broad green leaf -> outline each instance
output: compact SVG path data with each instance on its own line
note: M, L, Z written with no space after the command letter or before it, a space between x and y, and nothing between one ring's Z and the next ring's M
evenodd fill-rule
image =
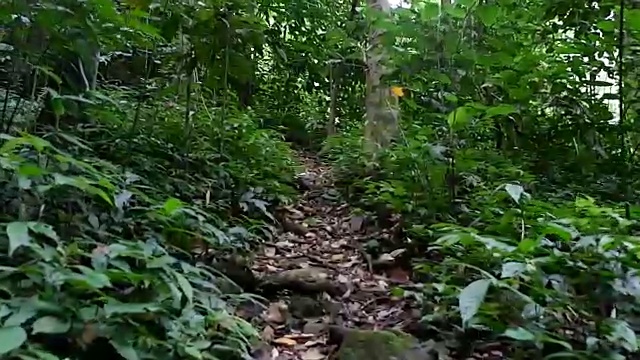
M442 7L443 11L448 14L452 17L454 18L461 19L465 18L467 13L462 7L456 6L454 4L450 5L446 5Z
M503 335L512 339L520 341L531 341L535 340L535 335L529 331L521 327L517 327L519 328L513 328L507 329Z
M129 344L124 343L124 341L117 341L111 340L110 342L112 345L121 356L127 360L139 360L138 354L131 344L133 340L129 341Z
M38 319L34 322L32 332L33 334L42 333L52 334L61 333L65 333L70 330L71 322L65 321L53 316L46 316Z
M483 236L475 234L471 234L471 238L472 238L482 243L489 249L498 249L503 251L510 252L514 251L517 248L502 241L496 240L495 238L487 236Z
M27 333L22 327L18 326L11 326L9 327L4 327L0 328L0 356L9 353L9 352L18 348L27 341Z
M489 27L493 26L496 22L499 14L499 7L494 5L481 5L476 9L477 14L481 21L485 26Z
M463 327L476 315L485 298L487 292L491 283L490 279L481 279L473 282L462 290L459 296L459 309L461 316Z
M438 4L431 2L424 2L422 8L420 11L420 14L421 20L426 22L429 21L437 19L440 14L440 8Z
M532 302L528 302L524 307L522 311L521 316L525 319L537 319L544 314L544 308L537 304Z
M84 266L77 266L82 272L82 274L75 273L69 277L72 280L78 281L87 286L94 289L100 289L111 286L110 278L105 274Z
M520 203L521 198L524 193L524 190L522 186L515 184L505 184L505 189L511 198L518 204Z
M44 66L33 65L34 68L43 73L54 81L58 84L62 84L62 79L56 74L52 71L51 72L51 68Z
M163 256L155 258L152 259L148 261L146 265L148 269L157 268L161 268L174 263L177 261L175 258L168 255L163 255Z
M602 31L605 32L612 31L616 29L617 21L609 20L602 20L597 23L597 27Z
M3 304L3 305L0 306L0 320L6 316L12 313L12 311L8 306Z
M176 271L174 271L174 277L175 277L177 281L179 286L190 304L193 302L193 289L189 281L181 274Z
M469 109L463 106L464 107L459 107L448 115L448 123L449 127L453 130L460 128L467 124L471 120L471 116L469 110Z
M32 239L29 233L29 228L28 223L22 222L13 222L8 224L6 230L9 240L9 255L11 256L17 248L24 246L28 246Z
M44 150L46 148L51 148L52 146L50 142L41 138L37 136L29 135L25 135L23 138L25 142L33 146L36 150L40 152Z
M510 278L516 276L520 274L525 270L526 266L525 264L518 262L509 262L502 264L501 278Z
M46 170L35 164L29 163L22 163L17 170L18 174L28 177L40 176L46 173Z
M21 325L28 320L35 316L37 312L36 311L33 306L24 305L16 312L15 312L5 321L4 326L17 326Z
M496 116L501 116L506 115L517 112L517 110L513 105L505 104L500 104L502 105L495 106L488 109L487 108L486 115L490 118Z
M105 315L109 316L117 314L139 314L157 311L158 308L157 304L149 303L121 303L111 302L104 305Z
M185 346L183 348L186 354L196 359L202 359L203 357L201 352L197 348L190 346Z
M638 341L636 335L634 331L627 322L622 320L612 319L613 323L613 331L611 335L614 339L622 340L621 342L623 347L630 352L634 352L638 350Z
M54 114L57 118L61 117L65 113L65 109L63 101L59 96L55 97L52 97L50 101Z
M559 236L562 240L569 241L580 236L580 232L571 227L553 222L549 222L544 229L544 234L549 235L553 234Z
M37 222L29 222L28 225L29 229L35 233L37 233L46 236L51 239L59 242L59 238L57 234L51 225L45 223Z
M625 23L631 30L640 31L640 9L630 9L625 12Z
M168 215L172 215L183 207L183 203L178 199L174 198L170 198L164 203L163 208L164 212Z

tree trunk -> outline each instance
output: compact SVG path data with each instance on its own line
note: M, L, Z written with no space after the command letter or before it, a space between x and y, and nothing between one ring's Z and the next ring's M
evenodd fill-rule
M365 104L366 108L365 137L365 151L375 154L379 149L387 147L397 132L399 116L398 99L393 94L389 86L383 83L384 75L389 74L390 70L387 65L388 56L384 50L382 42L384 31L373 25L370 30L369 45L366 54L366 63L367 69L366 78L367 92ZM368 5L373 11L375 17L380 14L388 15L391 8L388 0L368 0Z

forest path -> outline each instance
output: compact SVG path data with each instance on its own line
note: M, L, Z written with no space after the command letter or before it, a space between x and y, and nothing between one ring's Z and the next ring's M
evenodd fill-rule
M364 251L373 244L389 243L393 229L381 230L374 227L366 216L357 215L334 187L331 168L312 155L301 154L300 158L306 169L299 179L305 189L297 203L282 209L279 218L282 228L273 241L265 244L256 256L252 269L270 289L269 294L278 294L271 297L268 309L261 315L262 345L255 353L254 359L290 359L317 360L331 358L338 344L341 330L346 328L369 329L404 329L411 324L415 324L420 315L413 294L418 293L417 285L410 283L408 271L397 265L396 257L401 257L403 249L381 254L374 259Z

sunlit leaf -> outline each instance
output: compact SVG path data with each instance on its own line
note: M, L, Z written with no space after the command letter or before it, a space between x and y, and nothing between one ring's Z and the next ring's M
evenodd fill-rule
M53 316L46 316L38 319L33 323L32 328L32 334L42 333L51 334L64 333L68 332L71 326L71 322L65 321Z
M4 325L6 327L17 326L21 325L28 320L34 317L37 313L34 307L29 305L25 305L20 307L18 311L13 313L10 317L5 320Z
M21 327L17 326L4 327L0 328L0 356L9 353L9 352L18 348L27 341L27 334L25 330Z
M464 107L459 107L448 115L448 123L449 127L453 130L458 129L466 125L472 118L469 109L463 106Z
M183 208L183 204L179 199L173 198L169 198L164 204L163 209L166 214L171 216L172 215L179 210Z
M501 278L510 278L516 276L520 274L525 270L526 266L525 264L518 262L507 262L503 264L502 265Z
M463 289L458 297L459 301L459 309L463 326L465 326L477 313L485 298L487 292L491 283L491 281L487 279L481 279L473 282Z
M496 24L499 13L499 7L495 5L481 5L476 10L478 15L480 19L484 25L490 27Z
M519 204L522 196L525 194L524 189L522 186L515 184L505 184L505 189L509 195L515 202Z
M138 352L133 348L132 344L133 340L126 343L123 341L119 341L111 340L110 343L123 358L127 360L139 360Z
M513 328L507 329L503 335L512 339L520 341L531 341L535 340L535 335L529 331L521 327L517 327L519 328Z
M9 240L9 255L11 256L17 248L24 246L28 246L31 242L32 238L29 233L29 228L28 223L22 222L12 222L7 225L6 232L8 236Z
M121 303L113 301L104 305L104 310L106 315L109 316L119 314L141 314L156 311L158 310L158 305L151 303Z
M634 352L638 350L638 342L637 337L634 331L631 327L626 321L622 320L615 319L611 319L613 327L613 331L611 337L617 339L622 340L622 344L624 348L631 352Z
M487 109L486 112L487 117L501 116L506 115L517 112L517 110L513 105L505 104L500 104L502 105L495 106Z
M190 283L183 275L176 271L174 271L174 275L177 281L180 288L187 299L188 302L191 303L193 302L193 289Z
M58 241L60 240L57 234L51 225L39 222L29 222L28 225L29 229L35 233L43 235L53 240Z

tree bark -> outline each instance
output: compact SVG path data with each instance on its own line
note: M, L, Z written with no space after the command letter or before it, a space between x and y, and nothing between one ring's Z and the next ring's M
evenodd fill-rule
M391 72L388 66L388 56L383 47L383 39L384 31L371 24L370 28L369 44L366 54L366 78L367 92L365 104L366 108L365 137L364 145L365 151L375 154L380 149L387 147L391 142L397 132L399 116L398 99L393 94L389 86L383 83L383 77ZM390 12L391 8L388 0L366 0L375 17L381 14L387 17Z

